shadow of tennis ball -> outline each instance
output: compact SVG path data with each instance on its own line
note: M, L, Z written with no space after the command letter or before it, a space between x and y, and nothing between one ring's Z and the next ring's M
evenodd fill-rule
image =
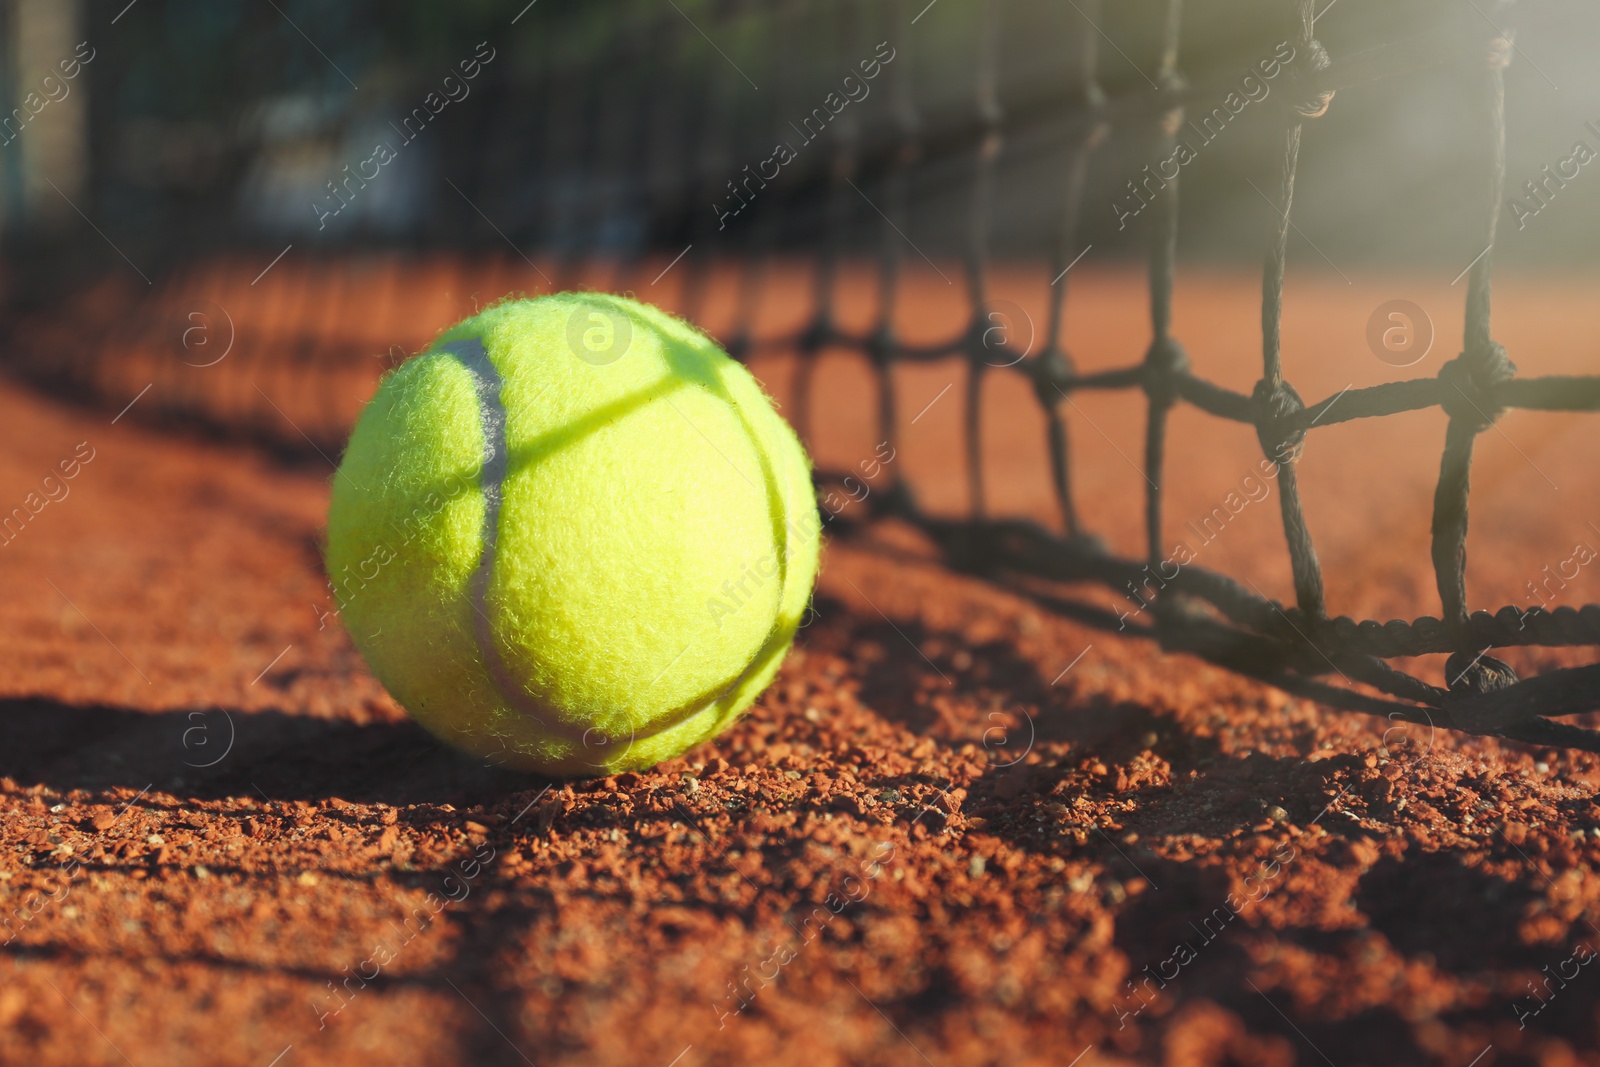
M573 354L591 365L604 366L615 362L626 354L632 339L632 325L628 316L619 309L583 303L572 311L566 325L566 341Z
M190 711L185 718L191 724L184 729L181 739L182 748L194 759L187 758L182 761L190 767L202 769L215 766L228 756L236 739L236 730L228 710L213 708L203 711ZM214 717L219 714L222 719L220 723ZM212 725L218 727L214 734L211 729Z
M1403 299L1394 299L1379 305L1368 318L1366 337L1370 349L1377 358L1393 367L1409 367L1421 361L1430 352L1434 337L1434 327L1428 314L1416 303Z

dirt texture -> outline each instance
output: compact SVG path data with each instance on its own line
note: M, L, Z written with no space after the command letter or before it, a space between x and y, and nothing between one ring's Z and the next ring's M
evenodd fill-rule
M1067 618L942 566L919 531L895 521L829 539L813 614L773 688L722 738L647 772L561 783L511 774L447 751L414 726L368 673L341 629L319 565L329 466L187 429L152 393L118 414L144 383L134 361L118 403L0 383L0 511L37 492L49 499L0 549L0 940L0 1062L25 1064L394 1064L1161 1065L1425 1064L1443 1067L1600 1064L1599 760L1328 711L1107 625L1130 602L1099 587L1066 590L1085 610ZM1444 419L1432 412L1332 427L1308 444L1301 477L1335 612L1383 619L1438 611L1427 559L1428 507ZM1481 440L1474 485L1472 607L1534 602L1526 586L1600 536L1594 481L1600 438L1583 418L1513 412ZM1310 402L1352 384L1431 374L1451 355L1449 285L1326 279L1291 284L1284 344L1289 375ZM1138 555L1140 403L1133 396L1084 399L1072 430L1085 517L1123 552ZM961 367L932 364L902 373L906 417L931 402L872 486L904 474L932 509L965 508L959 432ZM1199 371L1248 391L1256 354L1254 281L1213 275L1180 278L1177 323ZM1558 325L1594 303L1594 285L1515 278L1501 288L1496 336L1530 375L1581 371L1592 357ZM1175 415L1168 525L1177 538L1260 459L1252 433L1184 410ZM1022 383L996 378L986 447L995 509L1050 518L1041 418ZM1086 370L1137 361L1147 332L1139 277L1084 281L1069 336ZM874 454L869 380L841 355L819 375L813 444L821 462L846 467ZM1291 587L1275 502L1255 501L1200 556L1282 598ZM1401 371L1365 351L1367 313L1397 294L1433 309L1441 334L1430 357ZM391 335L409 351L479 298L535 283L501 276L445 289L415 271L416 309ZM355 404L369 391L388 341L362 340L336 374ZM933 334L959 319L937 279L921 279L909 315ZM250 330L246 270L211 297ZM1520 671L1582 661L1592 649L1508 653ZM1548 594L1572 605L1600 600L1597 566ZM754 364L789 411L791 364L764 356ZM1439 663L1406 664L1436 682Z

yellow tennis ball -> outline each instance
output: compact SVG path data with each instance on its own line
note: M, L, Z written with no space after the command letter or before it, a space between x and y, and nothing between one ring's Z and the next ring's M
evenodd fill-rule
M386 376L358 421L332 487L326 563L344 624L378 678L414 718L439 737L473 754L517 768L559 775L597 774L652 765L715 735L746 709L775 676L809 601L817 567L820 529L807 456L751 374L690 325L645 304L608 294L570 293L501 303L445 331L427 350Z

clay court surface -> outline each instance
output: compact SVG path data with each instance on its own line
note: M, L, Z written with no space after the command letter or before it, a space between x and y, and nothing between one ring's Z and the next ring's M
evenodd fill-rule
M0 1062L24 1064L433 1064L1158 1065L1421 1064L1485 1067L1600 1063L1600 816L1600 760L1330 711L1178 654L1113 621L1133 604L1098 586L1067 589L1075 620L943 567L917 530L892 522L829 538L812 619L772 689L722 738L647 772L565 783L518 776L449 753L412 724L370 675L341 629L319 565L330 468L315 450L348 423L385 365L482 303L544 282L523 263L287 261L252 288L257 263L214 264L147 297L111 285L19 328L17 344L64 354L117 346L127 357L71 390L0 382L0 510L10 510L75 454L77 475L0 550L0 898L15 934L0 954ZM1445 415L1434 410L1313 430L1300 479L1334 614L1381 619L1437 614L1427 539ZM1594 416L1512 412L1478 441L1467 591L1473 609L1536 603L1527 586L1600 539ZM1287 376L1308 402L1386 380L1433 374L1460 349L1461 286L1441 277L1291 273L1283 338ZM1067 409L1084 520L1124 556L1139 556L1141 397L1095 393ZM1495 334L1525 375L1593 372L1596 279L1508 275L1496 283ZM954 361L901 370L902 448L871 486L905 476L931 511L956 516L968 508L959 435L964 369ZM1250 273L1180 273L1174 322L1199 374L1246 393L1259 373L1259 284ZM1257 468L1254 433L1180 406L1170 448L1167 534L1176 541ZM990 510L1052 521L1041 415L1024 381L996 371L986 392ZM1083 370L1137 363L1150 336L1139 271L1087 263L1072 275L1067 339ZM875 454L871 377L842 353L819 369L811 443L820 466L846 469ZM1200 563L1288 598L1288 560L1271 483L1197 553ZM213 367L186 366L148 333L196 297L228 311L238 347ZM1364 340L1371 309L1396 296L1417 301L1439 329L1430 354L1403 371L1378 361ZM900 323L913 338L955 334L967 301L954 265L915 275ZM773 265L757 337L796 330L807 315L805 275ZM684 266L650 287L665 261L591 279L676 308ZM1044 322L1042 264L999 273L996 289ZM716 332L734 315L734 268L718 267L699 319ZM864 329L875 299L868 268L841 290L841 319ZM793 363L777 351L752 363L788 411ZM1600 566L1582 566L1551 604L1600 602ZM1585 661L1582 650L1505 653L1520 670ZM1441 662L1401 664L1440 685Z

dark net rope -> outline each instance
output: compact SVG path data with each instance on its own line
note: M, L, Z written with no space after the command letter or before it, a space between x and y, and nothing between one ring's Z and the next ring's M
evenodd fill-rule
M1013 368L1030 376L1046 413L1052 480L1065 536L1019 521L985 518L979 412L982 377L991 369L982 333L988 322L984 243L994 161L1001 149L1001 113L981 57L967 272L974 313L967 335L942 344L899 345L891 332L894 268L886 268L884 310L870 338L849 335L819 312L806 336L806 353L828 346L861 346L872 354L882 396L893 396L892 365L964 354L969 368L964 421L972 514L960 523L938 520L919 512L904 485L876 506L918 522L941 540L954 563L986 574L1098 581L1116 588L1148 586L1149 569L1111 556L1081 530L1073 503L1064 412L1079 389L1141 389L1148 398L1145 449L1147 565L1160 563L1167 412L1181 399L1216 416L1253 425L1265 455L1279 464L1281 515L1294 578L1295 606L1287 607L1220 574L1189 566L1158 593L1149 636L1334 705L1403 720L1524 741L1600 751L1600 734L1548 718L1600 709L1600 665L1551 671L1525 681L1487 651L1498 646L1600 644L1600 606L1468 613L1465 594L1467 507L1472 443L1509 407L1592 411L1600 409L1600 378L1517 379L1504 350L1490 338L1490 253L1471 267L1464 351L1436 377L1352 390L1308 407L1282 374L1280 331L1295 178L1304 123L1325 114L1350 71L1338 71L1313 32L1313 0L1296 0L1296 96L1286 113L1272 201L1274 217L1263 273L1262 377L1248 397L1193 376L1183 348L1170 332L1180 181L1170 179L1153 196L1149 272L1152 340L1141 365L1081 376L1061 343L1066 287L1053 288L1044 351ZM1450 418L1434 507L1432 556L1444 618L1363 622L1326 616L1322 576L1296 480L1296 464L1312 427L1434 406ZM1081 94L1067 165L1061 236L1052 266L1059 275L1073 260L1086 161L1103 132L1109 107L1095 82L1096 37L1084 37ZM1492 250L1505 167L1503 73L1513 47L1499 32L1489 45L1487 68L1475 76L1485 134L1486 243ZM1151 68L1159 141L1170 150L1189 93L1176 65L1182 0L1165 0L1157 59ZM1434 686L1389 666L1384 659L1446 652L1446 687ZM1332 674L1382 692L1385 699L1311 680ZM1400 57L1387 50L1360 58L1352 67L1391 74L1378 57ZM881 430L893 441L893 400L882 405ZM885 236L886 262L894 262L899 246ZM1492 16L1498 26L1508 4L1497 4ZM1090 4L1084 17L1097 20L1100 6Z
M1600 645L1600 606L1468 611L1465 588L1469 477L1474 440L1507 410L1600 411L1600 377L1521 378L1491 334L1490 277L1505 165L1503 72L1514 50L1501 30L1468 58L1461 34L1422 36L1335 58L1315 39L1311 0L1294 0L1289 30L1296 51L1271 175L1261 184L1268 227L1262 281L1262 378L1245 394L1197 377L1171 326L1181 181L1166 181L1138 222L1148 227L1151 342L1136 364L1083 374L1063 343L1073 265L1086 248L1079 229L1090 161L1113 129L1147 129L1156 145L1170 149L1190 100L1216 98L1217 85L1191 86L1179 71L1181 0L1151 0L1139 13L1152 47L1119 51L1150 87L1110 98L1099 83L1108 4L1077 0L1082 31L1066 36L1060 56L1067 77L1014 98L1002 93L1004 5L984 3L959 78L972 105L966 114L923 110L915 76L922 0L823 0L724 10L715 22L693 25L670 8L643 4L609 52L576 59L538 33L531 47L547 49L531 107L520 101L490 119L508 129L534 115L526 136L544 183L531 196L523 157L499 153L521 200L537 204L528 226L550 236L613 217L627 190L611 181L574 189L572 161L608 159L625 170L652 218L684 218L676 240L738 256L734 323L723 338L735 357L798 353L788 415L810 437L814 370L825 351L863 354L876 376L879 438L897 447L910 417L893 379L896 366L957 358L968 368L961 420L971 514L957 521L928 514L892 466L890 489L869 496L869 514L900 516L924 528L954 565L1012 586L1065 615L1116 624L1115 616L1060 597L1053 583L1082 582L1148 590L1150 564L1159 564L1168 415L1179 403L1254 429L1265 456L1279 464L1281 517L1293 575L1294 604L1281 604L1231 577L1190 564L1165 583L1135 632L1332 706L1530 743L1600 750L1600 735L1551 718L1600 709L1600 665L1554 670L1521 681L1491 648ZM1343 88L1405 73L1467 63L1482 135L1483 255L1469 270L1464 350L1434 377L1388 383L1305 403L1282 373L1280 330L1300 140ZM1297 480L1297 461L1313 429L1437 406L1449 416L1433 507L1432 556L1441 616L1382 622L1327 616L1322 579ZM342 342L311 327L296 343L242 330L235 354L208 379L182 372L164 378L135 416L206 421L288 447L335 455L349 427L350 375L326 361ZM1042 129L1065 147L1057 202L1049 205L1052 280L1042 350L1016 363L996 363L985 333L994 323L989 274L999 167ZM849 110L786 171L793 200L775 190L737 232L720 233L705 204L721 202L751 140L729 131L747 127L768 139L774 119L806 113L818 98L815 69L850 70L863 42L887 39L898 52L874 89L887 95L887 124L868 135ZM1083 525L1075 505L1069 429L1078 393L1137 390L1145 395L1144 549L1138 561L1113 555ZM1061 529L991 515L986 501L979 402L985 377L996 372L1024 375L1046 419L1050 480ZM912 248L905 236L918 190L940 166L959 177L964 212L960 269L946 281L971 313L955 337L911 344L895 328ZM115 304L96 321L13 332L25 368L77 393L96 389L119 406L143 385L117 368L140 337L166 351L166 317ZM793 336L756 336L757 311L771 260L793 248L791 203L807 211L813 313ZM306 270L274 290L264 318L291 323L337 323L343 272ZM871 232L879 292L873 320L859 332L840 325L835 302L856 237ZM704 48L685 79L680 57L701 46L703 29L744 58L743 33L764 56L758 93ZM688 257L680 311L697 318L717 280L712 256ZM558 288L583 279L583 242L549 237ZM1392 668L1385 660L1431 654L1448 656L1441 686ZM461 264L431 279L491 296L511 287ZM618 263L613 282L655 273L633 253ZM607 82L635 70L640 92L620 92ZM1505 25L1509 2L1482 5L1495 26ZM495 218L510 209L474 196ZM397 271L389 300L407 298ZM830 486L846 472L818 472Z

